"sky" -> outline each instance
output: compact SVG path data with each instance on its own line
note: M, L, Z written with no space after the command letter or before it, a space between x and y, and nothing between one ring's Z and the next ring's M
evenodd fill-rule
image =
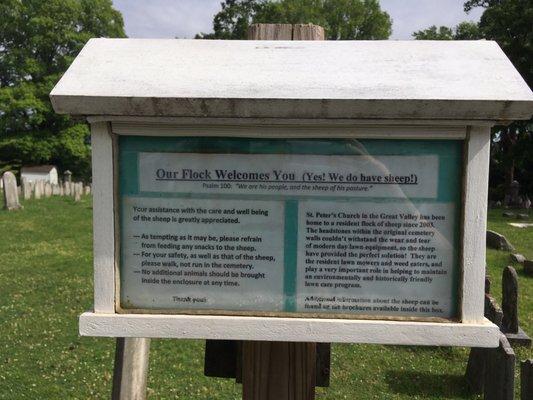
M212 32L212 23L213 17L220 9L220 0L113 0L114 7L121 11L124 17L126 32L129 37L140 38L193 38L196 33L203 32L207 33ZM380 0L381 8L388 12L393 20L393 33L390 39L397 39L401 40L412 39L411 34L415 31L426 28L432 25L443 25L452 27L465 20L478 21L483 9L474 9L468 14L464 13L463 8L464 0Z

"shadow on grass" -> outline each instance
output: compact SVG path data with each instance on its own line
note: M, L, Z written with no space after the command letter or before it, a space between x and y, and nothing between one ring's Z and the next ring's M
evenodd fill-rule
M387 371L384 377L391 392L411 396L421 395L439 399L454 398L472 399L473 397L463 376L447 374L407 371Z

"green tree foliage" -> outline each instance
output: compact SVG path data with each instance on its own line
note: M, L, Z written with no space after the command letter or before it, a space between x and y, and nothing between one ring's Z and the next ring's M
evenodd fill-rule
M529 0L469 0L464 5L465 11L469 11L475 7L481 7L485 9L480 19L479 28L484 38L497 41L529 86L533 88L533 31L532 27L533 15L533 2ZM524 193L533 196L533 160L531 156L533 152L533 119L528 121L518 121L506 126L497 126L493 131L493 141L491 163L491 189L493 198L501 198L513 180L518 179L522 184Z
M469 40L480 39L495 40L501 47L530 87L533 83L533 29L531 28L533 19L533 0L469 0L464 3L464 10L468 12L477 6L485 9L478 24L470 22L463 22L454 28L432 26L424 30L413 33L413 38L421 40ZM533 138L533 120L528 121L517 121L509 125L494 127L492 135L490 177L490 198L502 200L512 181L518 179L523 185L523 193L533 195Z
M50 91L87 41L93 37L125 37L122 15L112 8L111 0L1 0L0 5L0 169L17 169L22 165L46 163L56 164L62 169L70 169L86 180L90 175L90 149L88 145L88 129L86 125L74 122L68 117L55 114L48 99Z
M483 37L477 23L468 21L465 21L453 28L451 28L444 26L436 27L435 25L423 30L415 32L411 35L417 40L475 40L480 39Z
M392 31L392 22L390 16L380 9L379 0L239 0L225 0L222 4L222 10L215 15L213 23L214 34L198 34L196 38L225 39L245 39L248 28L251 23L313 23L324 27L329 40L349 39L356 40L387 39Z

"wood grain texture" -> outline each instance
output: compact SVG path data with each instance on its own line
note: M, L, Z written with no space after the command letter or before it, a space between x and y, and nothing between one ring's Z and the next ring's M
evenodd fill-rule
M245 341L243 345L243 400L313 400L315 394L316 360L316 343L262 342Z
M529 119L533 111L533 93L495 42L487 41L246 41L139 39L90 39L50 95L55 112L82 115L174 116L192 117L289 118L363 118L508 120Z
M461 301L461 317L463 322L474 322L482 320L484 315L485 271L487 201L488 195L488 183L490 140L490 128L474 126L470 128L465 153L465 172L463 190L463 224L461 258L463 279L460 293Z
M271 24L257 23L249 26L247 34L247 40L292 40L293 30L292 24Z
M318 25L310 24L294 24L292 28L292 40L325 40L325 32L324 28Z
M113 149L112 140L108 124L104 122L91 123L92 166L93 188L93 223L94 237L93 241L94 261L94 312L99 313L109 313L115 311L115 242L114 219L114 202L113 198L114 190L114 176Z
M113 381L112 400L146 400L146 393L150 343L150 339L138 338L117 338L116 346L114 372Z
M87 312L80 315L80 335L85 336L174 338L191 339L290 341L358 343L412 345L425 345L479 347L497 347L500 333L497 326L485 319L475 323L399 321L387 321L268 317L185 315L141 314L106 314Z

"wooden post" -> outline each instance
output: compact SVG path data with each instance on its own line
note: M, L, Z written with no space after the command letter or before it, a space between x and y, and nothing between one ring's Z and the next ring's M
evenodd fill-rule
M116 343L115 361L113 381L112 400L146 400L146 387L147 381L150 339L144 338L117 338Z
M243 400L311 400L315 398L316 360L316 343L266 342L254 342L248 341L243 343L243 362L242 366L243 380Z
M325 40L325 31L323 27L317 25L309 24L295 24L292 31L293 35L292 40Z
M269 342L255 342L247 341L242 344L242 370L243 400L313 400L315 396L315 390L317 371L317 343ZM322 27L310 24L289 25L285 24L252 24L248 31L248 39L253 40L324 40L324 31ZM328 369L328 384L329 382L329 367Z
M292 40L293 28L291 24L253 24L248 28L247 37L248 40Z

